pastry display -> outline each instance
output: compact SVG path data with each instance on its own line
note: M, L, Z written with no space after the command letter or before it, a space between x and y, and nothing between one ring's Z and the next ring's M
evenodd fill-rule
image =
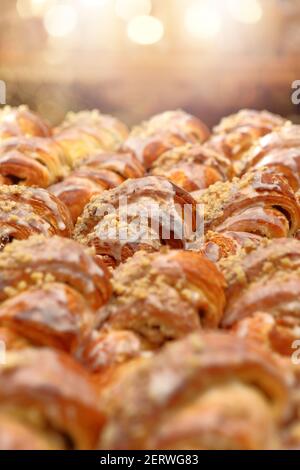
M54 128L26 106L0 110L0 344L5 353L0 364L0 449L19 450L139 450L241 450L300 449L300 370L296 359L300 357L300 133L298 125L267 111L243 110L222 120L211 132L201 120L182 110L161 113L130 129L118 119L94 110L68 114L62 124Z
M170 111L159 114L133 128L128 137L123 144L123 148L127 151L133 152L146 168L150 168L155 161L161 154L178 146L188 143L203 143L209 136L209 131L205 124L195 117L181 110Z

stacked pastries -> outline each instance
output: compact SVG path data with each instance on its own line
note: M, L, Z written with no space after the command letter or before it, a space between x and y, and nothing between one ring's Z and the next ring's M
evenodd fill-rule
M226 118L210 132L203 122L183 111L169 111L153 117L130 131L117 119L94 111L69 114L61 125L54 129L35 113L23 106L18 108L4 108L0 114L0 340L6 347L5 363L0 366L0 449L275 449L300 447L299 366L292 360L295 344L300 337L299 283L300 279L300 226L299 183L300 128L279 116L266 112L244 110Z

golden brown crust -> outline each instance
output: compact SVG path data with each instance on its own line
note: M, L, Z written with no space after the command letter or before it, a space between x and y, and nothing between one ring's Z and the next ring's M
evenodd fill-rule
M57 442L67 448L90 449L95 446L104 421L104 416L98 409L96 392L89 376L81 366L64 353L48 349L26 349L21 351L8 352L6 364L0 368L0 413L14 417L30 429L36 430L40 436L45 436L50 442Z
M210 230L220 232L234 231L241 232L247 232L270 238L278 238L293 235L298 229L300 222L300 207L293 191L283 176L274 173L271 169L264 168L259 170L245 174L241 179L235 178L232 182L216 183L203 192L197 199L197 204L204 204L204 225L205 231Z
M85 111L77 113L68 113L64 121L59 127L55 129L55 139L63 149L70 166L73 168L84 158L100 150L105 152L118 151L128 134L128 129L121 121L108 115L104 115L96 110L92 111Z
M9 329L32 344L60 349L70 352L75 349L86 333L92 328L94 319L93 313L89 309L86 300L77 292L66 285L57 283L51 283L38 287L32 287L3 302L0 307L0 325Z
M4 343L6 352L7 351L12 350L19 350L27 348L31 346L31 343L27 340L21 335L19 335L14 331L9 328L1 326L0 327L0 340Z
M241 127L245 126L254 127L254 129L258 129L262 132L268 133L275 129L279 129L288 122L287 120L280 116L269 112L264 110L260 111L249 109L243 109L234 114L228 116L223 118L218 125L214 127L214 133L219 134L225 133L229 133L234 130Z
M47 122L33 112L26 106L23 105L15 108L8 106L6 106L0 110L0 138L2 139L19 136L50 137L52 133L51 129Z
M73 221L76 222L77 218L81 215L86 204L90 201L93 196L102 194L104 190L116 187L129 178L138 178L144 176L144 169L136 158L132 154L118 153L99 153L89 157L83 161L79 167L75 170L63 181L50 187L50 191L62 200L70 209Z
M0 172L2 176L6 178L6 182L12 184L20 184L28 186L36 186L45 188L67 175L68 167L61 149L53 139L48 139L36 137L15 137L0 142Z
M151 167L155 160L163 153L177 146L180 146L188 142L193 143L202 143L209 137L209 131L205 124L195 117L181 110L176 111L170 111L159 114L133 128L128 138L125 142L123 147L125 151L131 151L143 164L147 169Z
M36 188L29 188L13 185L9 186L5 185L0 185L0 242L2 248L9 242L15 239L21 240L35 234L41 234L45 236L59 235L67 237L71 235L73 227L72 221L67 207L57 198L44 189Z
M108 328L102 328L100 331L94 330L81 341L78 345L76 356L83 365L89 369L92 373L97 374L97 381L103 385L105 381L110 380L111 375L116 373L117 367L134 359L143 356L151 354L152 344L132 331L128 330L115 330Z
M266 400L252 387L233 383L224 385L203 393L194 403L175 414L174 418L163 424L154 438L150 440L150 447L155 449L218 450L237 450L278 449L280 445L271 411Z
M109 276L104 264L94 261L93 257L87 253L81 245L72 240L55 236L48 239L41 236L35 236L23 241L15 241L6 246L0 254L0 301L14 296L19 292L27 289L31 286L39 286L51 282L59 282L67 284L84 296L92 308L97 308L103 305L108 299L110 295L110 288Z
M300 325L299 320L300 316L299 293L300 260L299 256L300 250L300 241L292 239L280 239L267 242L256 250L247 255L226 260L221 263L220 267L227 281L227 289L226 293L227 301L223 322L224 326L229 327L245 318L253 316L258 312L262 312L271 315L275 322L270 331L268 338L271 347L282 354L292 355L292 342L299 337Z
M234 172L230 160L214 151L208 148L204 145L187 143L184 146L176 147L162 154L154 163L150 171L151 175L164 176L177 185L189 192L207 188L212 184L218 181L223 181L232 179Z
M228 158L234 161L240 160L243 156L256 141L260 137L280 128L288 123L285 119L280 116L264 111L258 111L245 109L222 119L219 125L214 128L212 137L208 141L207 146L224 155Z
M224 281L217 269L207 258L198 253L186 251L166 251L158 253L152 253L138 252L124 264L119 266L114 273L112 281L113 285L113 294L108 304L98 312L98 327L103 329L131 330L155 345L160 345L168 340L182 337L190 332L202 328L216 328L220 322L224 306Z
M187 449L261 449L300 448L300 374L294 356L300 335L300 128L271 113L245 110L222 120L208 141L209 131L201 121L181 110L158 114L130 132L119 120L96 111L70 114L54 132L35 114L23 107L0 112L0 362L0 420L0 449ZM72 219L78 223L73 232ZM52 194L41 188L49 186Z
M247 449L276 447L277 443L274 434L277 424L286 411L289 379L275 357L256 343L236 338L235 341L229 333L195 333L182 340L169 345L156 355L127 367L126 373L121 369L119 379L115 377L111 385L103 390L102 404L109 412L109 420L99 444L101 449L153 449L157 448L212 449ZM222 419L223 427L216 426ZM259 432L262 425L264 432Z
M63 439L56 438L56 440L47 438L25 424L19 421L15 418L4 414L0 414L0 450L56 450L63 450Z
M71 175L61 182L49 187L49 191L64 203L69 209L73 223L75 224L78 218L82 213L84 208L90 201L93 197L102 194L103 190L104 190L102 186L98 184L93 180L86 178Z
M247 253L253 251L259 246L263 239L261 236L245 232L227 232L221 233L208 231L206 235L203 250L204 254L213 262L217 262L224 258L240 253L241 249Z
M300 126L296 125L285 126L278 130L259 139L245 156L240 166L242 172L245 172L252 168L257 169L264 167L270 167L277 173L283 175L288 181L290 185L294 190L298 190L300 186Z
M97 255L102 257L110 265L114 266L124 261L138 250L157 251L163 243L178 249L185 247L196 228L197 218L197 210L196 203L190 194L162 177L150 176L133 180L128 180L118 187L92 199L90 203L86 206L82 215L78 220L74 232L74 238L82 244L95 247Z

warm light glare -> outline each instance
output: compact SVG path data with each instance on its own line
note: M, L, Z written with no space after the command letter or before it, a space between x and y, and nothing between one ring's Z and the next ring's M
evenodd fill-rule
M16 7L18 12L21 17L26 18L32 17L35 16L42 16L45 12L46 8L48 9L54 2L56 0L18 0L16 4Z
M75 9L71 5L63 4L59 4L49 9L45 15L44 20L44 24L47 31L50 36L57 37L63 37L67 35L72 32L75 28L77 24L77 14Z
M151 0L116 0L115 7L115 11L118 16L124 20L128 21L137 16L150 15L152 7Z
M79 0L82 5L82 6L87 7L101 7L105 5L108 1L109 0Z
M263 12L262 7L259 0L228 0L228 8L230 12L234 19L240 22L248 24L254 24L259 22L263 16Z
M185 21L186 27L190 34L198 38L211 38L216 36L219 32L221 28L221 17L216 7L207 1L208 2L197 2L193 4L188 8L186 12Z
M19 15L23 18L31 17L32 15L31 0L18 0L16 4L16 8Z
M49 3L51 3L51 0L50 2L47 0L31 0L31 6L32 14L36 16L40 16L44 14L45 12L46 7L49 7Z
M127 32L130 39L134 42L143 45L148 45L156 43L162 39L164 32L164 28L162 22L158 19L152 16L143 15L133 18L128 24Z

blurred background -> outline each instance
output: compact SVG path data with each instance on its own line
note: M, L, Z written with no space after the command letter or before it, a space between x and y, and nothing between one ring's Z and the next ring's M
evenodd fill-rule
M163 110L181 107L197 115L210 125L216 123L222 116L244 107L265 108L300 121L300 107L291 103L291 83L300 77L300 0L0 0L0 79L5 81L7 86L7 104L14 105L26 103L55 123L61 120L67 110L98 108L103 112L115 114L131 124Z

